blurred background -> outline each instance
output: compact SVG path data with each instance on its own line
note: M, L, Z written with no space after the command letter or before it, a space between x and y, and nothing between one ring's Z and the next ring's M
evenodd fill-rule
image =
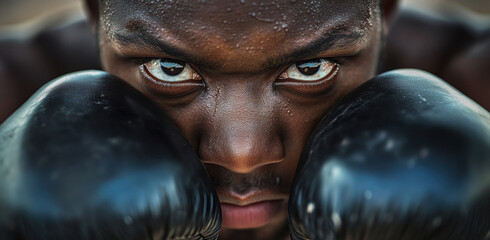
M44 17L49 18L55 12L59 12L71 14L82 14L82 0L4 0L0 0L0 26L21 23L30 20ZM448 3L449 2L455 3L477 13L486 14L490 13L490 0L402 0L402 5L431 8L438 8L439 5Z
M440 77L490 111L490 64L490 0L400 0L403 10L399 11L392 22L389 35L386 40L380 72L400 68L415 68L427 71ZM92 33L92 27L86 22L83 0L0 0L0 123L4 120L38 89L47 82L66 73L87 69L101 69L96 37Z

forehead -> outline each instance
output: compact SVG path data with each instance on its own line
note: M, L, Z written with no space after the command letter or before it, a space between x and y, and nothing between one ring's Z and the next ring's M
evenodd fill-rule
M280 24L286 21L296 25L309 24L311 28L323 25L326 20L336 20L348 18L355 16L357 20L363 20L370 14L369 11L378 5L376 0L279 0L272 1L248 0L120 0L116 1L112 0L103 0L101 5L104 7L103 15L113 15L124 21L124 17L137 17L150 18L153 20L159 20L166 25L180 24L184 22L191 24L203 23L210 26L218 24L224 26L227 24L240 23L246 24L253 20L273 24Z
M237 57L251 56L268 58L307 44L326 35L330 32L337 33L352 34L351 40L359 39L373 23L378 9L377 0L280 0L270 1L236 0L125 0L112 1L102 1L101 8L101 18L103 26L109 36L127 40L126 44L139 41L141 36L151 36L152 40L158 40L180 49L185 49L191 52L198 53L205 58L213 58L223 62L236 61Z

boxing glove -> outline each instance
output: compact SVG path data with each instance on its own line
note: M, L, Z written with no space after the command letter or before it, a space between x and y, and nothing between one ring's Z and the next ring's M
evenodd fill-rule
M88 71L65 76L51 82L41 89L0 127L0 240L96 240L197 239L216 239L221 225L221 215L219 201L201 161L175 126L156 106L128 84L106 73L98 71Z
M289 210L289 225L293 239L406 240L479 240L490 239L490 116L488 112L434 76L415 70L398 70L383 74L363 84L347 96L327 113L313 132L303 151L290 195Z

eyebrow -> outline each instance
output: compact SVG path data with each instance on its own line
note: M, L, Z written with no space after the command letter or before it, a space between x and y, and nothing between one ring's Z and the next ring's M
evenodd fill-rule
M348 28L338 28L334 30L327 30L322 36L306 45L299 48L290 53L281 56L268 58L263 70L267 70L279 68L283 66L292 64L295 62L315 57L320 53L336 48L340 48L352 45L357 43L365 37L364 31L353 31ZM208 69L218 69L221 64L217 63L212 63L208 60L195 55L189 52L179 48L169 43L162 41L155 36L151 34L147 28L146 24L140 22L137 28L131 29L130 34L119 33L115 33L113 37L115 41L123 45L128 45L137 44L158 49L158 51L178 59L184 60Z
M282 56L269 58L267 61L267 66L264 67L267 69L273 69L281 67L281 66L293 64L295 62L312 58L323 52L334 49L339 48L347 47L355 44L361 42L365 37L365 31L352 31L348 29L341 28L333 31L326 31L322 36L315 40L300 48L295 50L291 53Z

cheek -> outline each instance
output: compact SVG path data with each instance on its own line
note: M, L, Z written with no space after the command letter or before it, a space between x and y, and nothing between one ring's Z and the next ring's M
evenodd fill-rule
M305 105L291 101L283 101L288 104L284 104L280 113L278 114L279 124L286 126L282 132L284 141L283 143L287 153L285 161L281 164L277 166L276 173L282 177L282 182L283 186L288 192L294 177L300 158L301 153L311 133L324 114L336 101L339 96L335 92L324 97L322 101L318 101L317 103Z
M285 140L284 144L290 154L287 162L278 168L284 178L286 186L290 186L296 170L302 150L310 134L321 119L328 110L343 97L357 87L375 76L377 70L379 53L379 47L378 40L376 37L368 48L354 59L348 62L339 73L335 89L329 94L324 96L320 99L316 99L313 104L302 104L291 102L284 103L284 109L281 113L280 118L283 125L287 126L285 133Z

